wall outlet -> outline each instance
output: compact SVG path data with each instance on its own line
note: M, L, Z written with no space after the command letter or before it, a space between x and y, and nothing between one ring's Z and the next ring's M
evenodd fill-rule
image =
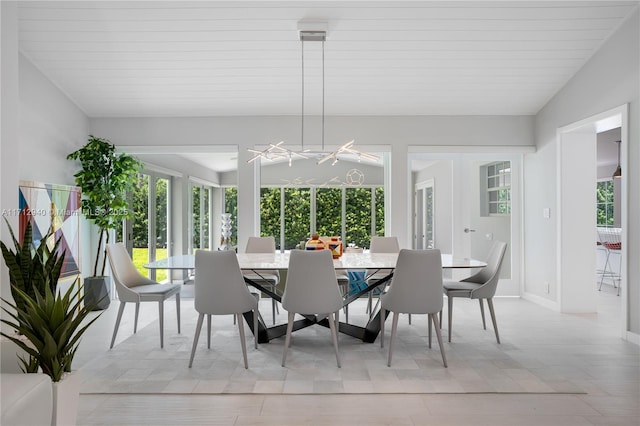
M545 281L543 284L544 292L547 294L551 293L550 292L550 286L548 281Z
M493 240L493 233L486 233L485 235L485 239L488 240Z

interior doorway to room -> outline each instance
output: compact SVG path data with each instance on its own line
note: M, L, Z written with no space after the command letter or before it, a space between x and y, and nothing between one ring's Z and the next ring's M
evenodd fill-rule
M462 258L485 258L493 242L498 240L507 242L509 248L503 264L498 295L520 295L520 226L521 206L520 199L522 154L482 154L478 153L454 154L421 153L411 155L414 202L413 247L418 248L433 247ZM453 278L464 278L455 274Z
M619 135L620 161L623 176L614 184L619 186L619 218L612 217L612 226L620 229L620 247L619 264L614 266L619 270L621 325L622 333L626 328L627 309L626 278L627 182L627 151L628 131L627 124L628 106L625 105L558 129L558 257L557 266L560 310L564 312L598 312L598 295L597 252L594 248L598 240L597 225L598 218L597 193L595 189L598 181L599 171L598 141ZM612 171L617 167L617 145L614 150L616 158ZM584 268L585 263L592 267ZM617 297L615 291L611 297Z

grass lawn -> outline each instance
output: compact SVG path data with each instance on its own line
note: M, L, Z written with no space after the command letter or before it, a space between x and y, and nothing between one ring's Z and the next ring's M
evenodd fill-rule
M132 259L134 264L139 272L143 275L149 277L150 270L145 269L143 265L149 262L148 248L133 248L133 255ZM159 269L156 272L156 281L161 282L167 280L167 271ZM156 259L163 259L167 257L167 249L162 249L158 248L156 251Z

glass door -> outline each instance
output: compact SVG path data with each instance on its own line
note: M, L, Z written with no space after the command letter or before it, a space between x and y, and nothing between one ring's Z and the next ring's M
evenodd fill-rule
M148 270L142 265L156 260L165 258L169 255L170 239L170 178L153 172L138 174L137 184L133 192L131 201L134 214L131 223L130 242L132 246L132 259L138 271L145 276L160 282L167 280L168 276L165 270Z

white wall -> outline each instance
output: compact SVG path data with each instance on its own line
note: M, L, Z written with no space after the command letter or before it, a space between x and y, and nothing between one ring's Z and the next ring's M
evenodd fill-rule
M637 10L568 83L536 116L535 132L538 151L525 157L525 245L525 265L529 265L525 272L525 291L535 296L557 302L556 258L556 236L559 227L556 220L557 204L557 151L556 129L569 124L617 107L626 103L630 103L629 124L629 164L640 164L639 123L638 117L639 73L639 18ZM629 274L628 278L629 286L628 293L629 330L635 333L640 332L640 262L634 261L640 257L640 223L636 220L630 220L628 233ZM633 166L628 172L629 192L629 218L640 218L640 171ZM542 283L546 280L550 281L551 289L550 295L543 294ZM551 219L544 219L541 214L544 207L551 208Z
M87 138L89 123L88 119L82 111L35 68L27 58L18 53L17 14L14 2L2 2L2 138L0 142L2 209L18 209L18 181L25 180L71 185L75 184L73 176L75 168L72 162L66 159L66 155L84 144ZM81 267L83 271L90 270L91 256L88 251L91 245L89 227L85 221L81 228ZM9 296L8 273L3 265L2 270L2 297ZM3 241L8 241L8 235L3 224L1 236ZM9 218L15 230L18 222L16 217Z

